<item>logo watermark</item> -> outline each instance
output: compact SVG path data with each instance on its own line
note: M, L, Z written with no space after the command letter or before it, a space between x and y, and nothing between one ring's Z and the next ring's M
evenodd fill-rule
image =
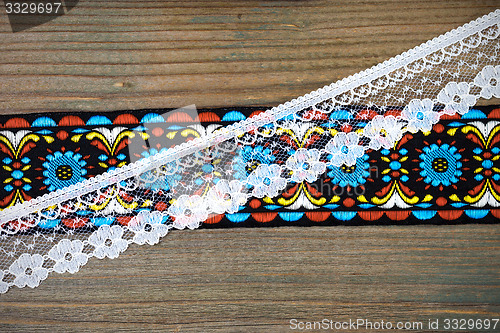
M319 178L317 182L312 183L308 184L309 187L320 193L325 196L329 197L336 196L341 196L346 195L350 197L357 197L366 194L366 186L358 184L355 186L349 185L341 186L337 183L330 181L326 182L324 178ZM362 178L369 179L367 178L375 179L379 178L380 173L378 166L371 166L368 170L368 175Z

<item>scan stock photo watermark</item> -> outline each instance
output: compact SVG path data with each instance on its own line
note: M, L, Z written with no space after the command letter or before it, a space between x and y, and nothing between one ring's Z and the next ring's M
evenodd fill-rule
M289 329L293 331L327 331L331 332L360 330L373 332L390 330L401 331L419 331L426 330L456 332L485 331L498 331L500 327L499 322L500 318L454 318L430 319L419 321L404 321L374 320L363 318L350 319L339 321L326 318L318 321L308 321L293 318L289 320Z

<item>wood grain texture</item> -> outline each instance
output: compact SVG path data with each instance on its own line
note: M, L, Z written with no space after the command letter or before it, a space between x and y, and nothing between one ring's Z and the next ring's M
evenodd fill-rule
M319 320L326 318L339 321L354 319L421 321L437 318L491 318L500 316L500 231L498 225L279 228L208 230L173 232L155 246L133 246L116 260L93 260L77 274L53 275L36 289L13 289L0 297L0 332L45 331L168 331L191 332L223 331L242 332L288 332L290 319ZM177 107L192 104L202 107L245 105L276 105L376 64L495 9L499 1L233 1L90 1L83 1L66 16L24 32L11 34L6 16L0 15L0 112L13 113Z
M277 105L372 66L491 11L498 7L498 0L472 1L357 0L347 1L110 1L82 0L69 14L30 30L12 34L6 15L0 16L0 111L8 113L55 111L106 110L175 107L195 104L199 107L246 105Z
M168 331L191 332L223 331L258 332L288 332L291 318L311 321L326 318L337 321L361 318L390 321L422 321L427 325L428 319L461 318L498 318L500 314L500 231L497 225L467 225L463 226L392 226L230 229L171 232L156 246L132 246L118 259L93 260L77 274L55 274L34 290L15 288L0 298L0 330L8 332L40 330L61 331Z

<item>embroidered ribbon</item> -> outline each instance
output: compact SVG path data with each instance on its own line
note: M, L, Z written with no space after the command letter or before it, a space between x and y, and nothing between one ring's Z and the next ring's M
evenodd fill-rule
M264 202L272 215L274 206L287 206L294 209L307 204L304 195L318 211L338 208L341 215L357 214L356 209L366 210L374 218L382 213L389 218L397 214L385 212L395 207L410 210L414 216L432 214L433 208L449 211L447 217L459 216L454 211L461 208L466 216L483 214L477 208L497 205L496 125L492 122L482 126L480 122L464 124L479 99L500 98L500 11L496 11L370 69L267 111L218 129L205 130L198 124L177 128L183 139L193 139L157 152L155 133L150 134L144 125L121 138L116 136L121 129L104 127L93 134L83 130L66 143L90 140L98 145L103 136L109 145L101 147L109 153L97 156L106 172L81 181L91 157L65 147L41 157L42 182L51 192L36 198L20 197L31 190L30 178L24 177L33 160L22 156L29 147L50 139L49 132L31 133L20 131L9 139L16 145L6 148L15 154L4 162L11 170L3 189L17 194L15 201L25 201L2 210L0 217L0 291L4 292L13 285L35 287L52 272L75 272L91 258L115 258L131 244L155 244L171 229L197 228L202 222L219 214L240 214L242 206ZM357 194L356 199L332 193L323 198L324 188L315 192L312 184L325 180L358 190L359 172L364 175L366 192ZM383 176L378 188L366 185L371 176L364 173L373 159L379 164ZM129 147L145 146L148 152L128 155L138 160L125 164L120 143L126 140ZM472 158L481 162L480 166L464 161L470 140L479 146L474 148ZM454 187L463 178L470 184L479 183L465 194ZM429 142L428 132L433 128L439 138L434 142ZM412 140L419 143L417 152L405 147ZM440 120L451 120L446 130ZM192 130L206 131L197 138ZM71 133L60 129L61 138Z

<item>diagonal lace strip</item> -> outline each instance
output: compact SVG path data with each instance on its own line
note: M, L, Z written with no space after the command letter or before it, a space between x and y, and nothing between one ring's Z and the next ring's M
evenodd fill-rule
M53 271L74 273L92 257L115 258L131 244L155 244L172 229L194 228L214 214L235 213L252 197L264 198L272 204L274 197L289 187L316 180L331 166L350 168L367 149L389 148L407 132L428 131L445 115L465 114L479 99L500 98L500 69L499 60L500 10L485 16L374 67L243 121L219 130L210 135L187 142L126 166L2 211L0 218L0 293L14 285L35 287Z
M469 37L476 35L480 38L497 38L496 34L481 34L481 31L498 25L500 21L500 9L488 14L410 50L362 72L353 75L271 109L265 113L229 126L214 133L210 136L189 142L131 165L125 166L87 180L83 183L57 191L12 207L3 211L0 217L0 223L16 218L23 214L31 213L56 203L71 199L147 171L203 148L209 147L215 143L225 141L251 129L260 127L299 111L315 105L323 101L337 97L348 92L355 94L354 89L367 85L369 90L385 88L382 82L382 87L375 82L386 77L396 82L400 81L399 75L405 75L397 70L405 69L412 72L411 64L418 65L419 60L429 63L440 60L426 60L425 58L441 50L446 54L446 48L458 43L462 43ZM454 56L453 50L448 56Z

